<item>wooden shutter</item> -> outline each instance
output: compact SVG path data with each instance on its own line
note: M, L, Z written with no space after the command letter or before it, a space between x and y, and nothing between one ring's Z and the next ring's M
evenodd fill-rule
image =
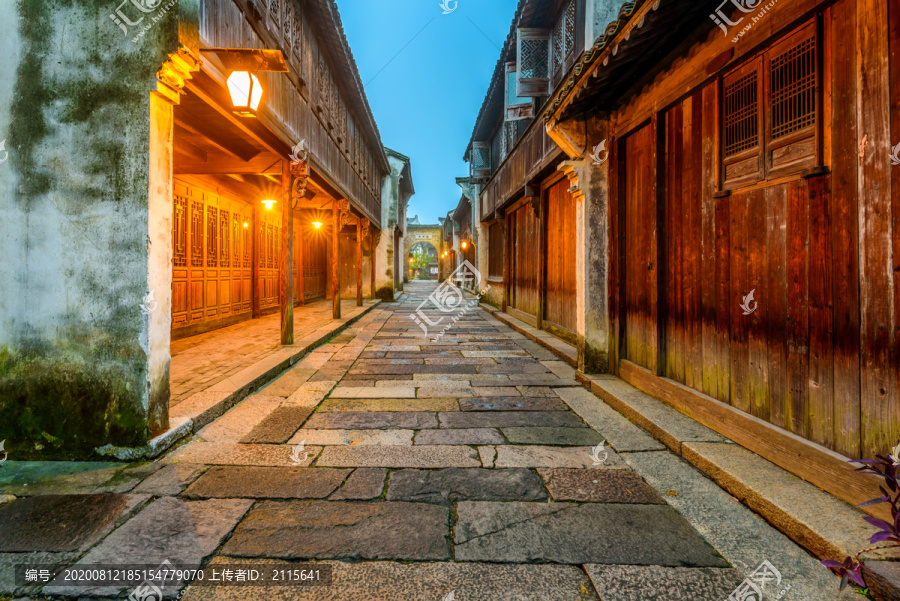
M816 166L817 102L817 44L815 22L813 21L774 46L766 53L765 66L767 78L766 84L768 101L766 105L767 143L766 154L769 177L775 177L808 169Z
M550 53L549 46L550 40L549 31L544 29L520 28L517 32L517 64L516 95L521 97L549 96L549 63Z
M576 38L577 7L575 0L569 0L554 26L552 34L551 69L551 82L554 88L574 61L574 53Z
M489 142L473 142L470 158L472 177L476 179L489 178L491 174L491 154Z
M517 76L516 63L512 62L506 64L505 90L506 118L507 121L515 121L534 117L534 100L530 97L520 97L517 93Z
M762 98L762 83L760 75L760 59L756 59L723 77L723 129L724 187L728 189L755 182L763 178L761 159L761 130L762 124L760 103Z

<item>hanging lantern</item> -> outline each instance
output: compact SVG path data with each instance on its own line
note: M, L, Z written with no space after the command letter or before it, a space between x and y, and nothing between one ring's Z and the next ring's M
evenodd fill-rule
M311 223L315 229L321 229L324 223L316 221Z
M227 80L227 84L234 108L234 113L239 116L244 117L255 117L263 95L263 89L256 75L250 72L244 71L233 71Z
M266 210L271 210L276 203L277 205L277 200L268 199L260 201L266 206Z

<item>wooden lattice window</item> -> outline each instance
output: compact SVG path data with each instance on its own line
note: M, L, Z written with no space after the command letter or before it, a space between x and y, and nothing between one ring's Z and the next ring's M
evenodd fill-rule
M191 263L192 267L203 267L203 262L204 226L203 227L204 206L202 202L195 201L191 203Z
M232 230L233 252L233 267L238 268L241 266L241 254L240 250L241 240L241 224L238 212L234 213L232 217Z
M489 142L473 142L470 156L471 172L471 176L477 179L490 177L491 173L491 146Z
M555 85L561 78L574 54L576 38L576 0L569 0L559 17L553 29L552 38L552 80Z
M218 222L217 217L218 212L217 208L211 206L207 206L207 267L217 267L218 234Z
M273 225L266 225L266 264L267 268L273 268L274 246Z
M185 197L175 196L174 201L173 235L174 255L174 265L177 267L185 267L187 264L187 241L186 214L188 201Z
M820 161L817 142L821 134L817 125L821 122L817 115L820 98L818 63L820 50L815 21L812 20L730 73L723 77L722 127L723 153L723 187L729 189L802 172L816 166Z
M522 28L517 30L517 53L516 92L518 96L541 96L549 94L549 84L550 36L549 31L542 29Z
M230 228L231 216L228 211L222 210L220 213L220 267L230 267L230 255L231 251L230 242Z
M251 252L250 227L243 227L243 267L248 269L251 265Z
M280 267L281 248L282 244L281 233L281 227L274 227L273 236L274 246L273 263L272 267Z
M725 156L730 157L750 149L756 148L759 143L759 90L758 71L755 69L744 75L736 77L726 83L724 87L724 120Z

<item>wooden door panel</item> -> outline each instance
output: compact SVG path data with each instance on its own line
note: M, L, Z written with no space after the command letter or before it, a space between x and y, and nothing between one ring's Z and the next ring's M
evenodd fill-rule
M554 325L574 333L576 328L575 234L575 203L569 191L569 179L564 179L547 189L546 218L546 291L544 319Z

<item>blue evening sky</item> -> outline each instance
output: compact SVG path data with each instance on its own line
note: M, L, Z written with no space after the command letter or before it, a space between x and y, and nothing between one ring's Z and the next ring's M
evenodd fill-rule
M441 0L337 0L341 18L384 144L411 158L413 181L416 191L408 212L409 217L418 214L422 223L434 223L457 205L462 194L454 178L468 176L468 165L462 158L515 11L517 0L461 0L448 2L453 13L442 15Z

